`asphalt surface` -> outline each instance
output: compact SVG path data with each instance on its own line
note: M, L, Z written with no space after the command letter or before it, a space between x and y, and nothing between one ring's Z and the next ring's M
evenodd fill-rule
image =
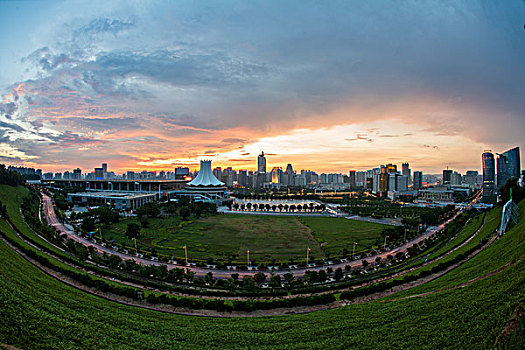
M252 275L258 271L212 269L186 265L160 262L138 257L134 255L116 251L109 247L100 245L78 235L72 230L58 220L53 207L51 198L43 193L43 210L44 216L48 223L53 226L61 233L67 235L67 237L86 246L92 246L100 253L105 253L119 256L123 260L133 260L137 263L147 266L167 265L168 269L179 268L189 269L195 273L196 277L202 277L206 274L211 271L215 278L225 279L231 277L232 274L239 274L240 278L245 275ZM445 222L434 228L398 247L370 257L365 257L355 260L349 260L345 262L339 262L323 266L307 267L301 267L294 269L284 269L274 270L273 273L277 275L283 275L290 272L297 277L302 277L307 270L314 271L319 271L329 267L334 270L340 267L344 269L345 265L349 265L353 268L358 266L362 266L362 261L366 259L371 266L374 263L377 257L384 259L389 255L394 255L400 252L406 252L408 248L415 244L425 240L433 235L438 231L444 228L448 223L456 218L462 211L458 211L454 216ZM263 270L266 275L271 271ZM470 203L476 202L477 197ZM345 216L340 213L340 216Z

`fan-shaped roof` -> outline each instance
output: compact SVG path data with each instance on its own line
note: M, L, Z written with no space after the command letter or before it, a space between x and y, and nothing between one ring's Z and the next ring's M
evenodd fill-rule
M190 186L224 186L224 183L218 180L213 173L211 169L211 160L203 160L200 165L200 169L198 174L196 178L191 181L186 185Z

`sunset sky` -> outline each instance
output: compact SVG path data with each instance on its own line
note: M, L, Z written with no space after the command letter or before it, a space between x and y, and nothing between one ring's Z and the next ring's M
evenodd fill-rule
M482 151L488 148L498 153L519 145L525 153L525 1L202 1L89 1L46 1L0 2L0 92L0 163L38 167L48 171L62 171L80 167L86 172L106 161L110 171L171 169L184 164L195 170L200 159L213 159L212 166L255 169L257 155L264 150L269 167L292 163L295 169L311 169L320 172L343 172L373 168L381 164L410 162L412 169L436 174L446 167L463 172L469 169L480 170Z

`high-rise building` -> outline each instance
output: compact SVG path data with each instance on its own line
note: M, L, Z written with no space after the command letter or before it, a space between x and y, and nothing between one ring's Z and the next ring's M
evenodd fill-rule
M413 184L413 188L416 189L422 189L423 187L423 173L420 171L415 171L414 173Z
M482 155L483 180L483 190L482 197L484 202L495 202L495 164L494 155L490 152L484 152Z
M259 173L266 173L266 159L264 155L264 152L260 152L262 153L258 156L258 168L257 168Z
M350 170L349 173L349 183L351 188L355 188L356 186L356 171L354 170Z
M499 190L509 179L514 178L520 178L520 156L519 147L516 147L498 155L497 162L497 190Z
M291 187L295 185L294 182L294 171L292 165L293 164L288 164L285 171L284 176L286 177L286 181L282 181L286 183L286 185Z
M106 175L108 171L107 170L107 163L102 163L101 167L103 172L103 178L106 178Z
M73 174L72 178L75 179L81 179L82 177L82 172L80 168L78 168L73 170Z
M104 172L103 168L94 168L94 175L95 179L104 179Z
M214 175L217 179L221 179L223 175L222 173L222 169L221 167L217 167L213 169L213 173Z
M403 175L407 176L409 184L410 183L412 182L412 178L411 169L409 168L409 164L407 161L406 163L402 163L402 175Z
M274 167L272 168L271 177L271 182L274 183L280 183L280 173L282 173L282 169L279 167Z
M452 177L453 171L448 169L444 170L443 171L443 179L442 183L445 185L448 184L450 185L452 181Z
M246 187L247 185L247 170L239 170L238 175L238 184L241 186Z
M185 179L183 178L189 176L190 172L188 167L177 167L175 168L174 169L175 179Z

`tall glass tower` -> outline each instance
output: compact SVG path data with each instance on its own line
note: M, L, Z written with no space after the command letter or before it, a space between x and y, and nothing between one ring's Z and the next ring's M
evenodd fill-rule
M520 178L520 156L519 147L516 147L498 155L497 164L497 188L498 190L505 184L508 179L515 178Z
M490 152L486 152L482 154L483 181L483 201L488 202L495 202L495 164L494 155Z
M258 173L266 173L266 159L264 155L264 152L260 152L262 153L258 156Z

